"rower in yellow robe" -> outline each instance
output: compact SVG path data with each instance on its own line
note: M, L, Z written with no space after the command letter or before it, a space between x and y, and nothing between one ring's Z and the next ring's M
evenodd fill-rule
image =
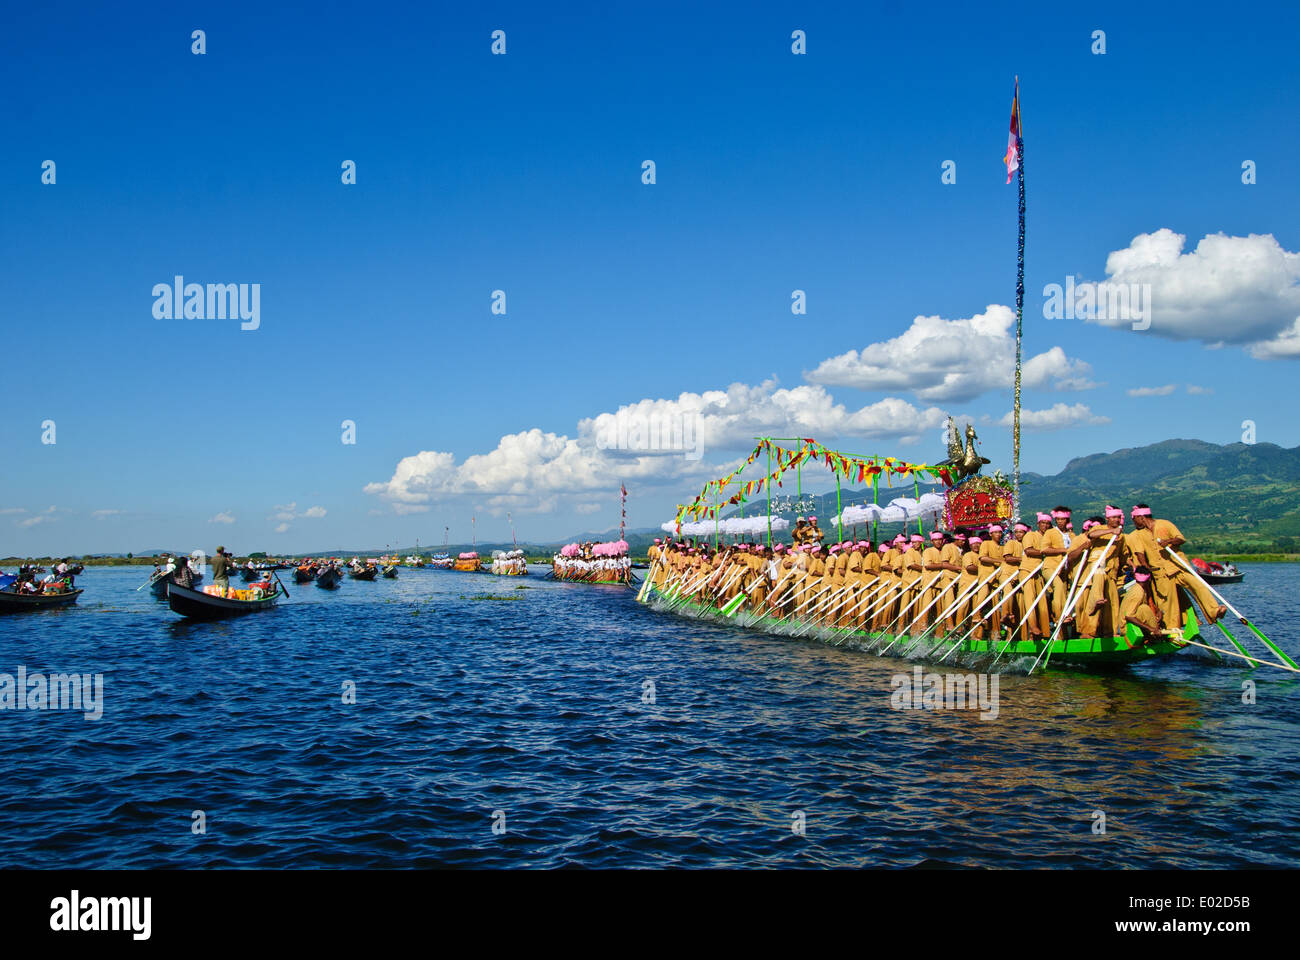
M1010 537L1002 544L1002 558L1003 572L999 578L999 584L1003 589L995 603L1000 609L1000 625L1009 635L1020 627L1020 619L1023 614L1019 597L1027 588L1021 578L1028 572L1021 570L1025 559L1023 539L1031 531L1025 523L1017 523L1013 526ZM991 639L1000 639L999 632L992 632Z
M1038 640L1050 632L1049 611L1046 596L1043 591L1044 573L1047 569L1046 558L1042 551L1044 535L1053 523L1050 514L1039 512L1037 516L1037 529L1024 532L1021 537L1022 556L1021 565L1021 585L1018 593L1016 606L1020 625L1019 631L1021 640ZM1037 574L1032 573L1041 563L1042 567ZM1028 609L1032 603L1035 609Z
M1134 582L1126 589L1120 608L1120 630L1119 635L1123 636L1124 625L1130 623L1141 629L1146 640L1154 639L1163 635L1166 631L1166 625L1162 618L1160 600L1154 588L1151 571L1143 565L1139 565L1134 568Z
M1096 638L1099 634L1101 619L1097 606L1092 602L1098 595L1105 601L1104 562L1098 567L1096 563L1108 546L1104 541L1097 542L1088 536L1093 526L1105 526L1101 517L1089 517L1083 521L1081 533L1073 538L1065 562L1076 571L1071 582L1077 577L1076 593L1078 598L1074 602L1072 617L1077 635L1082 638Z
M778 619L786 619L793 610L792 601L795 585L795 579L798 575L794 551L787 548L785 544L777 544L774 548L773 560L776 565L776 576L768 596L766 613Z
M762 609L765 601L767 592L771 585L770 577L772 560L770 552L766 544L757 544L753 550L754 572L745 590L747 599L741 603L741 607L753 611Z
M870 625L870 608L877 600L884 583L881 574L881 552L873 549L871 541L860 541L857 546L862 556L862 570L860 574L861 585L854 603L849 612L850 621L858 630L868 630Z
M919 633L927 628L936 611L939 597L946 587L944 575L946 571L942 561L943 534L937 530L930 533L931 544L922 550L922 585L926 588L910 614L913 621L913 633Z
M1123 624L1120 620L1120 588L1123 568L1130 565L1124 531L1124 511L1108 504L1104 511L1104 524L1092 526L1087 532L1088 538L1096 545L1105 547L1106 557L1099 571L1101 579L1100 585L1094 580L1087 598L1087 611L1098 618L1096 636L1118 636L1123 634ZM1093 553L1089 562L1096 557Z
M960 563L962 570L956 581L956 589L958 596L965 596L952 618L956 626L966 624L965 629L970 629L971 625L966 622L987 596L987 588L977 586L991 575L994 571L981 564L981 551L984 539L976 535L968 539L966 552L962 554ZM970 634L974 640L982 640L984 635L984 618L987 611L981 611L979 622L973 625L975 630Z
M810 592L815 586L813 579L813 564L810 544L804 543L797 552L795 556L795 570L793 578L794 592L792 599L793 617L801 620L807 608Z
M1172 551L1178 551L1186 540L1171 521L1154 518L1150 506L1138 504L1132 510L1133 521L1149 544L1147 551L1148 559L1155 562L1150 567L1158 595L1163 594L1166 600L1166 624L1182 625L1181 615L1171 621L1168 614L1174 610L1170 602L1177 604L1178 588L1184 588L1196 599L1209 623L1214 623L1228 612L1228 608L1220 604L1205 584L1169 555Z
M951 609L960 594L957 585L961 575L965 543L958 543L956 538L946 538L941 551L941 561L948 572L945 589L934 612L935 616L947 614L942 625L945 630L949 631L955 626L955 610Z
M896 634L905 631L918 612L919 594L926 581L922 580L924 569L922 554L924 539L918 534L912 534L901 559L900 577L902 586L897 613L897 622L885 627Z
M843 554L841 545L837 543L830 546L826 559L821 592L814 605L813 614L820 621L829 622L839 605L846 585L845 573L847 560L847 555Z
M829 595L830 580L827 567L825 551L820 542L811 542L811 555L812 559L810 567L811 587L807 594L807 599L804 612L805 617L819 618L824 611L823 604Z
M1069 587L1067 576L1069 568L1063 566L1073 538L1067 528L1071 519L1071 508L1059 505L1051 511L1052 524L1047 530L1042 532L1039 550L1044 559L1043 582L1051 581L1044 598L1047 604L1050 623L1059 622L1062 617Z
M844 578L845 590L843 597L835 606L833 614L833 622L842 627L850 626L849 615L863 587L863 555L858 543L846 541L842 546L842 553L845 558Z
M981 580L987 579L988 575L996 571L999 575L983 589L983 599L987 599L992 592L1000 588L1007 581L1003 573L1006 566L1003 562L1002 525L994 523L988 527L987 536L979 545L980 568ZM1000 638L1003 605L994 599L983 610L979 610L979 604L973 604L970 609L970 614L975 615L977 611L982 622L988 624L991 638ZM981 625L981 636L984 629Z
M876 603L873 613L872 631L881 632L885 625L891 621L897 609L897 600L902 590L901 561L906 544L905 538L900 534L891 541L881 557L881 575L887 579L883 600Z

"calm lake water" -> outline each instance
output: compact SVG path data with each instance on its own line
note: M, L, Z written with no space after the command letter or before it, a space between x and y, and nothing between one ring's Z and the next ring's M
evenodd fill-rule
M213 624L185 622L138 587L148 568L92 568L77 582L87 590L73 609L0 617L0 671L103 673L104 716L95 722L74 711L0 711L0 867L902 867L928 864L1014 867L1300 867L1300 687L1293 676L1266 667L1250 671L1181 658L1114 673L1002 674L998 718L984 721L973 711L895 710L891 678L911 663L689 619L638 606L631 590L580 586L521 578L403 569L397 581L347 582L334 593L288 583L292 597L270 612ZM1300 567L1246 563L1246 582L1222 589L1291 655L1300 657ZM1255 681L1256 704L1241 702L1246 679ZM206 816L206 834L191 831L196 809ZM356 704L342 703L347 683L355 684ZM1105 814L1105 833L1094 833L1095 810Z

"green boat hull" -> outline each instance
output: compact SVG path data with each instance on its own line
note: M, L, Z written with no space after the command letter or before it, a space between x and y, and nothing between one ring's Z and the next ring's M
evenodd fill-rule
M1043 658L1049 662L1082 666L1105 666L1135 664L1176 654L1185 645L1164 637L1143 643L1141 631L1129 624L1126 637L1072 638L1059 637L1052 642L1050 654ZM837 642L891 643L895 635L860 630L848 632L821 624L811 624L791 618L781 619L748 613L742 608L732 619L736 624L762 629L781 628L782 632L799 631L806 627L809 638L828 632L835 635ZM1003 659L1040 656L1045 645L1044 641L1004 640L999 641L967 639L962 641L958 653L971 656L993 656ZM667 600L657 587L652 586L641 601L647 603L655 596L672 604L672 611L689 611L693 617L706 613L726 619L717 607L692 601ZM1186 612L1183 635L1188 641L1201 637L1197 622L1190 609ZM913 639L902 635L888 652L900 654L916 652ZM955 640L945 643L942 635L926 635L924 645L948 651Z

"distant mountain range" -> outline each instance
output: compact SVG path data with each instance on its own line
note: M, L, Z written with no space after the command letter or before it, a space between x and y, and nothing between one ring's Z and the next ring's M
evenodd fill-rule
M1219 445L1195 439L1173 439L1150 445L1075 458L1057 475L1022 474L1022 514L1063 504L1071 506L1077 529L1088 515L1100 514L1107 502L1128 509L1137 502L1148 502L1156 513L1177 523L1194 551L1229 553L1300 552L1300 447L1288 449L1269 443ZM833 537L824 520L836 516L836 494L832 492L815 497L812 513L822 518L822 530ZM880 488L878 501L883 504L898 496L915 496L915 488L906 484ZM872 502L871 490L841 490L841 504ZM746 506L746 515L764 512L764 504L758 500ZM881 525L879 533L893 535L900 527ZM941 489L922 485L919 492ZM738 508L723 517L741 515Z

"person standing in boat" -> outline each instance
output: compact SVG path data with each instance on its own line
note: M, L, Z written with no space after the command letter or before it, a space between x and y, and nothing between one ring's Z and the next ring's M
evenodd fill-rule
M1151 508L1145 504L1136 504L1132 511L1133 520L1146 547L1148 565L1156 582L1156 592L1165 596L1166 623L1171 623L1170 614L1178 609L1177 589L1183 587L1193 595L1211 624L1218 621L1227 612L1227 606L1221 606L1201 581L1167 554L1181 549L1185 540L1178 528L1168 520L1154 518ZM1173 624L1183 622L1179 616Z
M1046 596L1049 610L1049 623L1059 622L1062 616L1069 586L1067 575L1070 568L1067 563L1065 569L1059 569L1070 553L1071 544L1075 538L1071 529L1071 508L1059 504L1051 511L1052 525L1042 534L1040 552L1046 561L1043 570L1045 578L1055 573Z
M212 560L213 576L213 583L220 589L223 596L229 591L229 572L232 565L232 557L224 552L224 546L219 545Z
M816 516L809 516L809 525L807 533L808 542L824 545L825 536L818 526L818 521Z

